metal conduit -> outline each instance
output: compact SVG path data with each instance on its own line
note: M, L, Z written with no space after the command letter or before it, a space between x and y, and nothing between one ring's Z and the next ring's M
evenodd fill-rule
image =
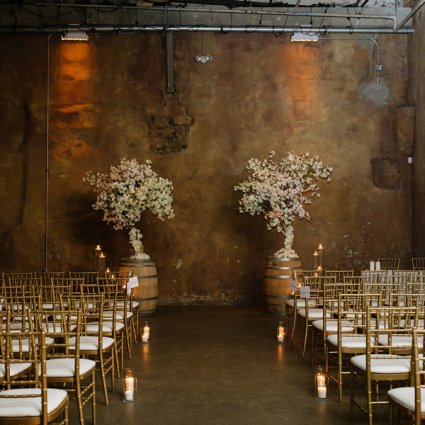
M92 34L99 33L124 33L169 31L176 32L206 32L229 33L233 32L242 33L271 33L275 34L296 32L326 34L332 33L345 34L409 34L414 33L414 28L402 28L399 30L392 28L374 27L366 28L346 28L309 26L307 30L304 26L292 27L279 27L275 26L271 27L251 26L193 26L171 25L134 25L100 26L96 25L90 26L83 25L73 26L61 25L63 26L37 27L4 27L0 28L0 34L23 34L69 32L76 30L85 31Z
M170 7L166 6L151 8L147 8L144 6L132 6L120 5L117 9L127 9L131 10L168 12L191 13L212 13L237 14L260 15L270 15L297 16L339 18L377 19L390 20L395 21L396 17L390 15L356 14L351 14L315 12L285 11L255 10L228 10L205 8L195 8L187 7L183 8L179 7ZM97 9L101 8L110 9L115 7L109 5L77 4L63 3L42 3L38 2L37 5L43 6L58 7L83 8L93 8ZM266 2L264 7L268 7ZM344 8L344 6L339 7Z

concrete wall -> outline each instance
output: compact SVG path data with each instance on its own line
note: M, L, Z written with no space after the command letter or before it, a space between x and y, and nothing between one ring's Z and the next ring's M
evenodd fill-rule
M295 247L306 269L312 267L312 252L319 241L325 244L325 265L329 268L354 267L360 269L379 256L400 256L406 268L411 257L411 178L407 158L411 148L414 111L408 97L407 36L382 36L378 39L383 67L381 85L375 85L373 42L365 40L324 40L316 45L291 44L287 35L253 34L204 34L204 53L213 55L214 61L202 65L193 58L201 53L202 35L181 33L174 36L175 94L166 94L164 41L160 34L93 36L89 44L63 44L54 35L50 40L50 77L48 269L88 269L94 266L94 246L101 243L108 256L108 264L114 269L129 251L126 233L115 231L101 221L101 214L90 207L95 197L82 179L87 170L106 171L122 157L143 159L150 158L157 173L174 181L175 219L163 222L147 214L141 226L146 250L158 264L161 302L234 302L260 300L263 260L283 245L283 239L265 230L264 219L238 213L238 195L232 187L244 178L244 167L250 157L264 158L271 149L284 156L289 151L317 153L334 170L332 183L321 185L321 197L310 205L311 221L295 223ZM8 36L0 37L0 122L2 158L0 164L0 270L44 269L47 36L28 37Z

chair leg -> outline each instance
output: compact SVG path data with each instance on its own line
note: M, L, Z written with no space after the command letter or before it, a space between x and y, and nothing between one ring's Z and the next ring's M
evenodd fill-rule
M309 323L307 318L305 318L305 327L304 338L303 347L302 356L304 359L305 355L307 342L308 337L308 333Z
M77 405L79 420L80 425L84 425L84 416L82 399L81 392L81 383L79 378L77 376L76 378L76 395Z
M343 364L343 356L339 349L338 352L338 378L337 376L338 382L338 401L340 402L342 401L343 381L343 370L342 372Z
M126 341L127 351L129 358L130 360L131 358L131 344L130 340L131 332L131 323L125 323L125 335Z
M367 379L367 405L368 419L368 423L369 425L373 425L373 421L372 402L372 384L370 380L371 379Z
M92 421L93 425L96 425L96 419L97 421L96 414L96 389L95 374L95 370L93 370L91 379L92 391Z
M351 369L350 376L350 396L349 415L349 420L352 421L353 417L353 411L354 397L355 377L355 373L353 369Z
M394 425L394 414L393 405L390 401L389 403L389 425Z
M102 383L103 392L104 396L105 404L107 405L109 404L107 387L105 371L104 360L103 358L104 354L102 353L100 354L99 363L100 371Z
M291 340L292 344L294 344L294 340L296 328L297 322L297 315L296 308L292 309L294 310L292 316L292 325L291 336Z

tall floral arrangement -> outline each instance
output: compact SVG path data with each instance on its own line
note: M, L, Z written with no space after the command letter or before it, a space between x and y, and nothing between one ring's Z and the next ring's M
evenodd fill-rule
M118 166L111 166L109 174L87 172L83 180L91 185L97 195L96 201L93 205L93 209L103 211L103 220L107 223L112 225L115 230L129 229L129 240L133 250L132 259L145 259L150 257L143 252L142 235L136 225L140 222L143 211L149 211L155 215L161 220L174 217L174 213L172 205L172 193L173 187L172 182L167 179L160 177L152 169L150 159L141 164L135 159L122 158Z
M279 257L298 257L292 247L294 238L293 223L296 218L309 220L310 216L305 206L311 203L313 198L320 196L318 184L319 178L330 182L333 168L323 165L318 156L310 157L308 153L298 155L292 152L279 161L274 160L276 152L272 151L266 159L262 160L251 158L246 168L248 175L247 179L233 188L242 192L242 197L239 202L241 213L246 212L253 216L263 214L266 221L267 229L274 230L279 233L284 234L285 238L284 247L274 254Z

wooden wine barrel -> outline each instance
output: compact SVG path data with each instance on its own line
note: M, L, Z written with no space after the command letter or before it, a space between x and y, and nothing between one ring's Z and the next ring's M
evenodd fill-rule
M133 296L135 300L139 301L140 304L139 309L139 315L146 316L154 314L156 310L158 298L158 282L156 266L154 262L150 260L140 260L122 259L119 271L127 273L132 271L134 276L138 276L139 287L133 289Z
M267 312L280 316L284 316L286 311L285 307L285 303L287 299L293 292L289 285L292 280L294 271L297 273L301 272L301 261L297 258L284 258L268 257L265 263L264 282L264 292Z

